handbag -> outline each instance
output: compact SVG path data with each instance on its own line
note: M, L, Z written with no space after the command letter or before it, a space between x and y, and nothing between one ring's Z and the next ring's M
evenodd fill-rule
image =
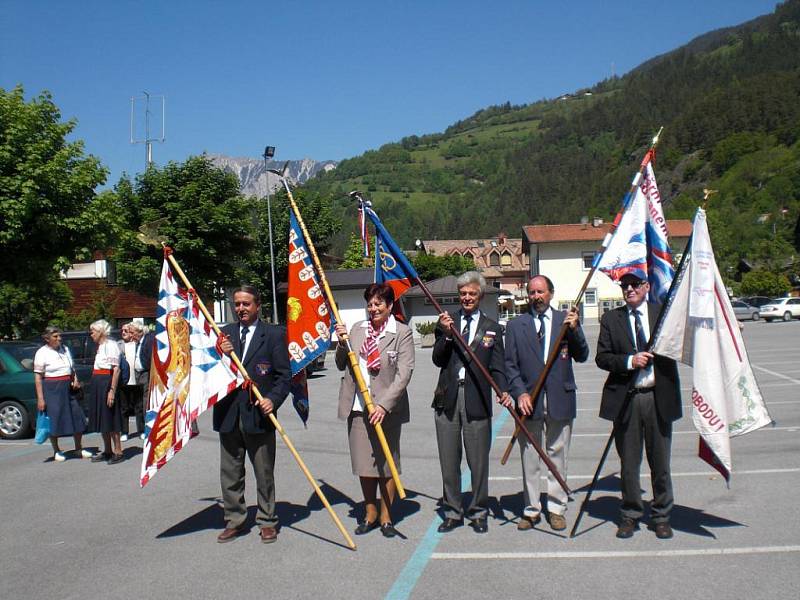
M37 415L35 437L35 443L42 444L47 440L50 435L51 427L50 419L45 411L39 411Z

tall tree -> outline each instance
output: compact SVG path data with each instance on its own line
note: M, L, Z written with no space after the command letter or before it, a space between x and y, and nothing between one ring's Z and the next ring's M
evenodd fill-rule
M26 103L23 87L19 86L10 91L0 88L0 257L0 335L25 336L40 331L50 321L63 319L65 309L72 299L69 291L58 275L74 261L90 258L92 251L103 246L108 238L102 224L114 217L104 210L104 205L95 194L95 188L106 180L107 171L93 155L85 156L83 142L79 140L68 142L66 138L74 131L77 124L75 120L62 121L60 112L47 91Z
M224 295L224 288L239 283L246 271L246 262L253 246L252 234L254 202L240 196L238 178L212 165L206 156L195 156L182 163L171 162L162 168L151 166L132 183L126 176L115 186L116 202L119 211L123 214L126 227L122 232L114 255L119 283L149 295L156 295L162 257L161 251L142 242L135 233L143 224L156 223L157 234L174 249L183 268L202 297L221 299Z

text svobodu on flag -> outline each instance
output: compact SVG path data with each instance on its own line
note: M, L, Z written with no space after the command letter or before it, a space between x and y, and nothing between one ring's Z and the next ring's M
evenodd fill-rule
M730 438L750 432L769 424L771 420L751 368L740 329L716 264L707 225L705 211L698 209L694 222L690 250L683 262L671 294L667 299L662 322L655 334L651 348L654 353L675 359L693 368L693 384L691 402L692 420L700 435L699 456L720 472L729 483L732 466Z
M155 341L148 392L148 407L145 418L146 429L140 483L143 487L191 438L191 423L203 412L243 383L243 377L231 360L218 350L218 336L197 306L194 291L184 291L179 288L166 258L162 270L158 303Z

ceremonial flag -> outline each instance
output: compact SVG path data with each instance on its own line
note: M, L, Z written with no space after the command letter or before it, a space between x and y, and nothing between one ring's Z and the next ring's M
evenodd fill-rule
M287 342L293 379L292 383L293 405L305 425L309 412L308 394L304 371L305 367L328 349L334 324L307 248L306 242L294 212L290 210L287 316Z
M405 255L389 234L372 208L370 201L361 201L361 209L374 225L376 232L375 259L375 283L387 283L393 290L395 294L395 309L399 308L398 300L414 283L418 279L418 275Z
M633 195L628 194L624 202L625 207L616 230L602 253L595 258L597 268L617 282L626 274L633 274L650 282L649 300L663 302L674 276L671 251L668 241L668 233L660 196L651 162L648 161L641 177L637 174L637 181Z
M769 424L771 420L751 368L740 329L716 264L707 225L705 211L698 209L694 221L690 249L676 277L676 282L666 302L663 318L655 334L651 348L654 353L672 358L693 367L692 412L693 423L700 434L699 456L720 472L729 484L732 466L730 438L750 432Z
M193 290L184 291L179 288L166 258L162 270L158 303L155 341L148 392L148 409L145 416L145 437L140 485L144 486L191 438L191 424L200 414L241 385L245 380L232 361L218 350L218 337L199 309Z

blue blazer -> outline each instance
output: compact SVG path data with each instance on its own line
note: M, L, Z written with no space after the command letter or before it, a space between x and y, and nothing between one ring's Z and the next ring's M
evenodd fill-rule
M222 327L222 332L229 336L235 352L240 358L248 374L263 395L272 401L275 413L290 391L291 375L286 338L285 328L266 324L258 319L249 345L247 355L242 358L238 322ZM213 406L213 427L216 432L229 433L235 430L239 425L240 415L244 431L248 433L263 433L275 430L271 422L258 407L250 402L250 393L240 387Z
M510 393L516 401L522 393L531 393L544 367L547 357L543 356L538 340L533 315L529 312L512 319L507 325L505 341L505 363ZM543 389L547 396L548 412L551 417L558 420L567 420L576 418L576 385L571 361L584 362L589 358L589 349L582 328L579 327L575 330L568 329L558 354L545 382ZM553 309L549 335L551 350L566 315L565 312ZM544 410L544 402L541 394L536 403L534 418L543 418Z

